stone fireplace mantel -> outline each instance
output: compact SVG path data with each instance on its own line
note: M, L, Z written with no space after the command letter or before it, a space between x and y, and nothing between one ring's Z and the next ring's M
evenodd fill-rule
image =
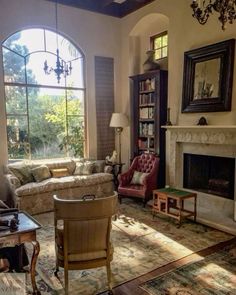
M228 126L210 125L202 126L198 125L196 126L161 126L167 130L166 136L167 140L167 174L169 181L169 185L179 188L183 188L183 153L189 153L207 155L228 157L236 159L236 125ZM234 189L234 200L229 200L213 195L198 192L198 207L199 209L198 220L204 223L232 233L236 234L236 224L234 220L236 220L236 189ZM235 188L236 186L236 179L235 181Z

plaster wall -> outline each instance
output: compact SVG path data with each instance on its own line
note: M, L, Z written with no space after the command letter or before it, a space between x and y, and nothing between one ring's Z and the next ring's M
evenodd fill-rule
M182 90L183 70L184 52L196 48L212 44L232 38L236 38L236 22L232 25L228 24L226 30L222 31L221 26L218 20L218 14L214 12L210 17L207 23L203 26L198 23L192 16L192 12L189 0L180 0L176 1L170 0L157 0L122 19L121 28L121 34L122 46L121 51L122 55L121 70L122 88L121 99L118 106L129 115L129 81L128 76L136 73L132 72L134 67L130 67L130 60L132 60L132 56L130 56L129 39L138 23L145 19L150 22L154 14L160 15L160 17L166 16L169 21L167 25L168 29L169 50L168 55L168 105L171 109L170 115L172 123L178 125L195 125L201 116L205 116L210 124L217 125L236 125L236 64L234 67L234 74L232 100L232 108L231 112L204 113L184 114L181 113ZM123 147L123 162L129 162L129 155L127 149L130 137L127 127L122 139ZM149 45L148 35L145 40L141 38L139 52L140 50L140 65L145 59L145 52ZM159 33L164 26L155 24L155 28L150 31L150 37L154 32ZM139 67L140 73L142 72L141 66ZM167 168L168 166L168 158L167 160ZM150 20L148 17L150 14Z
M121 20L116 18L90 12L74 8L68 6L58 5L58 31L63 35L76 44L85 54L85 69L87 116L89 122L87 130L88 138L88 157L96 157L97 147L96 120L90 118L96 118L95 91L94 62L94 56L114 57L115 79L115 99L118 101L120 85L120 27ZM34 27L44 27L55 31L55 5L50 2L42 0L0 0L0 41L1 43L10 35L22 29ZM2 59L0 55L0 132L1 136L0 143L0 165L7 162L6 128L3 77Z

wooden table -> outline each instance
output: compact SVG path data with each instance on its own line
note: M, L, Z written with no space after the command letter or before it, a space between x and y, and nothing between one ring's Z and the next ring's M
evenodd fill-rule
M9 229L0 231L0 243L6 244L7 243L18 245L26 242L30 242L33 246L33 253L31 258L30 271L32 286L34 295L39 295L41 294L37 287L35 279L35 270L37 259L40 249L39 243L36 239L36 230L42 227L38 222L25 212L19 212L18 215L19 221L19 225L17 230L12 233ZM9 220L13 218L13 214L6 213L8 214L1 214L0 217L3 220Z
M179 190L174 188L168 187L170 188L166 188L155 190L153 192L153 216L155 216L155 213L160 213L165 215L170 216L178 220L179 224L180 227L182 220L193 215L194 221L196 221L197 210L196 206L197 202L197 195L196 193L188 192L183 190ZM184 208L184 200L189 199L193 197L194 201L193 210L188 210Z

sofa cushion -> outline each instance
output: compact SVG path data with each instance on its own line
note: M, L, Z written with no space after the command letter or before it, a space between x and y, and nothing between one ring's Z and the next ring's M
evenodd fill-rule
M74 173L75 167L76 165L74 161L70 159L57 159L59 160L51 159L53 160L49 160L35 161L33 164L34 167L41 165L46 165L49 169L49 170L53 169L57 169L66 168L68 169L70 175L72 175Z
M23 163L19 164L9 164L8 167L9 171L16 177L18 178L22 185L26 184L27 183L33 182L34 180L33 176L31 172L31 167Z
M94 169L94 164L95 166L94 162L86 161L88 162L78 162L76 163L76 167L74 173L74 175L88 175L92 174Z
M23 196L30 195L38 194L48 192L52 192L52 194L59 190L63 189L67 189L75 187L86 186L90 186L98 184L112 181L113 177L111 174L105 173L95 173L97 174L85 175L77 175L58 178L50 178L38 183L35 182L26 184L16 189L16 195L19 197Z
M51 177L51 174L49 169L46 165L42 165L37 167L36 167L32 169L31 170L33 176L36 182L40 182Z
M68 176L70 175L68 169L66 168L60 168L56 169L52 169L50 170L52 175L52 177L58 178Z

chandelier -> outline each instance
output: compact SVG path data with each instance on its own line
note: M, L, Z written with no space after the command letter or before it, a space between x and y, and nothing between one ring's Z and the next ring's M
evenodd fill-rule
M236 0L193 0L191 6L193 10L193 14L192 16L196 18L200 24L204 25L207 21L211 13L212 14L214 10L220 14L218 18L222 25L222 30L225 30L227 21L231 24L232 24L234 19L236 19L236 13L235 9L236 4Z
M55 10L56 28L56 41L57 45L56 54L56 66L55 68L51 67L48 66L47 60L45 60L44 65L44 70L45 74L49 75L53 71L56 75L58 83L60 83L61 75L62 75L65 77L71 74L72 68L71 60L70 62L66 62L60 58L58 44L58 14L57 10L58 6L58 0L56 0L55 3Z

